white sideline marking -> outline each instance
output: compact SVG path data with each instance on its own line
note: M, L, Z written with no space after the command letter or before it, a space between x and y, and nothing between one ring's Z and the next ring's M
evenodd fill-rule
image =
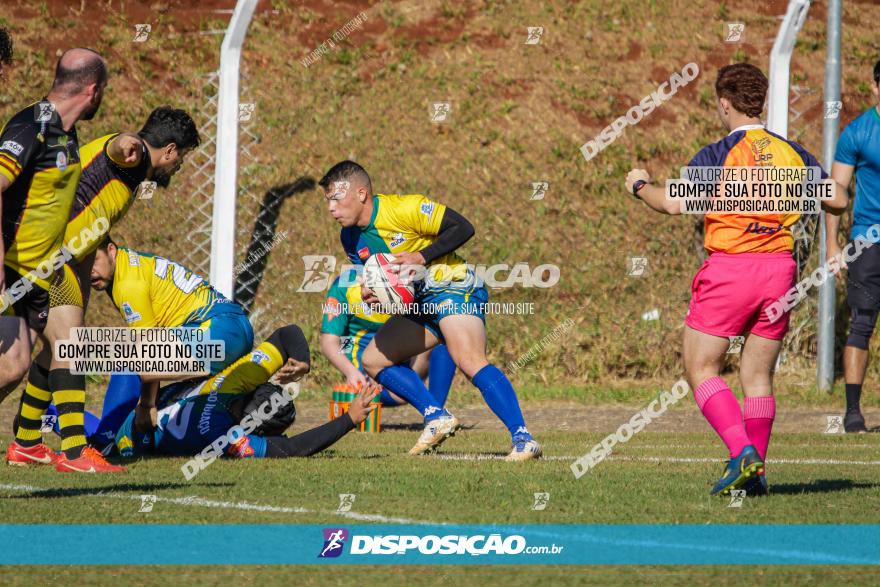
M880 466L880 460L867 461L857 460L813 459L768 459L767 464L816 465L846 465L869 466ZM604 460L681 463L722 463L725 459L720 458L694 457L640 457L612 455ZM481 454L462 454L446 453L444 454L436 454L429 458L435 458L443 460L477 461L490 460L501 460L507 455ZM581 458L581 456L568 456L556 455L550 456L544 455L541 460L556 461L573 461Z
M256 504L242 501L236 502L211 500L195 496L173 498L157 496L157 502L163 502L178 505L265 512L299 514L311 514L334 515L355 520L406 525L415 524L432 524L437 525L438 523L382 516L378 514L369 514L349 511L349 512L311 510L299 507L291 507ZM38 497L40 492L48 492L57 490L24 485L0 484L0 490L25 492L34 494ZM136 495L98 490L96 492L80 494L87 497L105 497L118 499L141 500L141 494Z

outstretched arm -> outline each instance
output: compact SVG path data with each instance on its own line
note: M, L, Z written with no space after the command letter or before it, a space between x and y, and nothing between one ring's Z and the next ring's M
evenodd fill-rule
M376 386L368 385L361 388L358 394L351 404L348 412L322 425L292 437L279 436L267 437L266 457L275 458L298 457L310 456L327 448L336 442L361 423L376 408L370 404L377 391Z
M640 181L647 182L637 192L636 197L640 199L653 209L659 212L671 215L681 215L680 202L668 199L666 196L666 191L664 187L656 186L651 184L651 176L646 170L640 169L633 169L626 175L625 185L628 193L633 194L633 187L636 182Z

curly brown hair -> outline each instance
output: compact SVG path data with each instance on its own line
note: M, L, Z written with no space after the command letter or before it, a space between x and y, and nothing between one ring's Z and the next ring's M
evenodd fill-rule
M753 65L746 63L738 63L723 67L719 70L715 85L716 93L719 99L724 98L728 99L736 110L751 117L759 117L762 113L769 84L767 78L760 69Z

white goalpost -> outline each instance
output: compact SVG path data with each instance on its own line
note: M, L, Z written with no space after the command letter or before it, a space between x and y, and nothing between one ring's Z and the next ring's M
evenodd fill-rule
M241 51L246 34L257 4L257 0L238 0L232 17L227 28L221 48L216 137L215 178L212 218L210 268L210 283L231 300L234 295L235 218L236 213L239 119L239 88Z

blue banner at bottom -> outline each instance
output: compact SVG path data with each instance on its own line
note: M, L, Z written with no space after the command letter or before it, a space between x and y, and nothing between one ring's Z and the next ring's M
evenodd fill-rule
M880 525L355 525L339 526L305 525L0 525L0 542L8 546L0 551L0 564L71 564L78 565L161 564L522 564L587 565L668 564L707 565L880 564ZM46 545L64 545L47 551Z

